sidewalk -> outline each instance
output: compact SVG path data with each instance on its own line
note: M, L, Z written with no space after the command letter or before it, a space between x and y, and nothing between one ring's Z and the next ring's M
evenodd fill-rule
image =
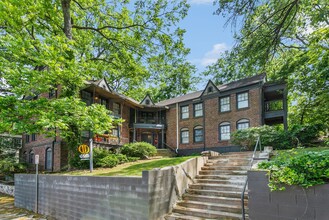
M14 198L0 193L0 219L3 220L32 220L30 219L37 220L46 220L51 219L51 218L37 214L36 214L25 209L20 208L16 208L14 205Z

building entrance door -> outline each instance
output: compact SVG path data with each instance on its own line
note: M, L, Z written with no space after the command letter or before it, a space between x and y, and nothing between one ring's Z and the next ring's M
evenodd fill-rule
M144 132L141 134L141 141L149 143L153 145L153 136L151 132L146 132L148 133Z

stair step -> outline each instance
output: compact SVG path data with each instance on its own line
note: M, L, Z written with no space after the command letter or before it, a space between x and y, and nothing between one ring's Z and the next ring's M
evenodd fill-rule
M193 216L187 215L176 213L172 213L164 217L165 220L204 220L204 218L197 217Z
M202 170L198 173L201 175L218 175L216 174L220 175L222 174L235 175L247 175L247 171L245 170L239 170L241 171L237 170Z
M250 165L250 161L245 160L241 161L243 160L237 161L227 161L219 160L209 161L209 159L205 165L208 166L248 166Z
M242 213L242 211L241 204L238 205L226 204L211 203L207 202L191 201L189 201L185 200L180 202L176 205L188 208L194 208L206 210L220 211L234 213Z
M247 177L245 176L247 175L228 175L222 174L220 175L198 175L197 174L196 179L209 179L224 180L236 181L235 180L241 181L245 181Z
M183 214L187 214L193 216L210 219L225 219L230 220L241 219L241 214L232 213L226 212L209 210L205 211L204 209L188 208L180 206L176 206L173 210L173 212Z
M196 184L190 185L189 188L192 189L209 190L226 191L242 191L243 185L237 185L219 184L210 184L198 183Z
M202 166L201 170L248 170L249 168L249 166L217 166L215 165L211 166L207 165L203 167Z
M196 183L203 183L208 184L206 183L213 184L229 184L242 185L242 187L245 183L245 180L226 180L210 179L195 179L196 181Z
M186 192L195 195L213 196L225 197L236 198L240 198L242 192L240 191L226 191L210 190L192 189L187 189ZM247 192L244 194L247 195Z
M241 198L234 198L226 197L212 196L196 195L190 194L186 194L182 196L184 200L194 201L205 202L215 203L233 205L241 205ZM245 198L245 207L248 203L248 200L249 199Z

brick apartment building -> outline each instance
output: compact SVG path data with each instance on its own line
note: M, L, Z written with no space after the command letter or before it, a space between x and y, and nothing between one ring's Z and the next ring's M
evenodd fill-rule
M149 95L139 102L112 90L104 79L96 81L89 81L81 92L81 99L89 105L96 103L104 105L112 112L113 116L124 119L123 124L102 135L96 135L92 137L96 146L108 148L117 147L129 142L144 141L152 144L158 148L169 148L183 155L200 152L207 149L223 152L223 151L238 150L238 146L232 146L230 139L231 134L238 129L259 126L266 124L270 125L282 123L287 128L287 93L285 83L266 83L264 74L217 86L209 81L204 90L163 101L155 104ZM67 152L65 144L59 137L53 138L46 138L41 134L23 135L22 157L29 163L33 163L34 155L39 154L41 170L57 171L67 164ZM41 94L41 96L49 98L56 98L56 91L48 94ZM85 132L83 136L86 140L90 139L89 132Z

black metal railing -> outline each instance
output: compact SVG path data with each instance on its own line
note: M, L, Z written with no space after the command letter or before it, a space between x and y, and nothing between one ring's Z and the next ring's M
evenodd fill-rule
M136 122L137 123L139 123L144 124L142 123L149 124L165 124L165 120L166 121L164 118L158 117L137 117Z
M279 100L266 101L264 104L265 104L264 107L265 112L278 111L283 110L283 100L281 99Z
M242 220L245 220L245 207L244 203L245 195L246 188L248 184L248 174L247 177L241 194L241 198L242 212ZM247 170L250 170L253 164L254 158L255 160L256 152L259 145L259 152L261 152L261 146L260 135L257 139L255 147L253 153L252 158L249 165L249 169Z

